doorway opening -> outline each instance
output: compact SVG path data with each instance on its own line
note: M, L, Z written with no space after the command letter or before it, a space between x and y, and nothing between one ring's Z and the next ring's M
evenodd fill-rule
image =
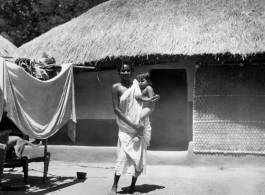
M150 118L152 129L152 133L150 147L151 150L164 150L185 151L188 149L187 130L187 106L188 102L187 97L187 73L185 69L152 69L150 73L151 80L153 84L154 92L160 95L160 100L156 104L155 111L151 114Z

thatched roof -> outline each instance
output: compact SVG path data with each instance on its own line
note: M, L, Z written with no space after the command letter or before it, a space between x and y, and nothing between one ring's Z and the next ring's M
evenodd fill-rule
M107 57L112 57L116 58L124 56L145 56L154 54L179 55L223 54L228 53L234 55L246 56L265 52L265 3L261 0L110 0L91 9L82 15L64 24L54 28L48 32L23 45L19 49L20 56L35 58L39 58L44 51L55 57L58 62L68 62L81 63L101 60Z
M17 51L18 50L16 46L14 45L9 41L0 35L0 56L6 56L10 57L11 56L16 55Z

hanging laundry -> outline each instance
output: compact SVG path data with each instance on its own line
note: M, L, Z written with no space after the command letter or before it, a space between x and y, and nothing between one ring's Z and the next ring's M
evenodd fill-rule
M72 64L63 64L61 72L56 77L44 82L37 79L31 76L20 67L15 64L6 61L2 58L0 58L0 113L7 112L7 117L12 120L17 127L25 134L37 139L46 139L54 134L63 126L68 122L68 136L75 142L76 113L75 112L74 86L73 71Z
M32 60L27 58L17 58L14 63L21 67L28 73L34 77L40 80L47 80L49 79L49 75L47 73L40 64L36 63Z
M55 58L50 55L46 52L45 52L41 55L43 56L39 59L38 63L39 63L43 65L54 65L56 62Z
M34 62L32 60L25 58L18 58L15 60L15 64L16 64L21 67L27 72L31 75L34 76L35 76L34 74L35 70L34 72L35 67Z

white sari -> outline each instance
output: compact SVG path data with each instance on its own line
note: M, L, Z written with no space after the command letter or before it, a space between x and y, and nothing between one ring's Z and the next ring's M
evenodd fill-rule
M144 122L144 137L137 142L133 142L132 140L135 136L137 132L133 128L129 126L123 121L119 118L117 118L117 123L119 127L119 131L118 138L119 136L117 152L118 157L115 168L115 171L117 175L127 174L132 175L138 177L142 172L144 175L146 168L146 156L147 146L149 146L151 135L151 128L148 116ZM141 96L141 93L138 82L135 79L132 86L124 92L120 98L120 106L119 104L120 109L125 115L130 120L135 123L139 123L140 114L142 109L142 102L137 101L135 97Z

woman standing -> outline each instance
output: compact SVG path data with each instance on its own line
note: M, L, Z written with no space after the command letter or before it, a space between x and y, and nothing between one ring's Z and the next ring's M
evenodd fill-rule
M132 180L130 188L130 193L138 194L140 193L136 193L135 184L139 175L145 173L146 157L146 151L150 141L151 135L151 128L149 118L146 118L144 124L139 124L139 120L142 107L142 102L137 100L135 97L141 93L138 82L131 80L132 76L134 70L131 63L125 61L117 70L121 80L120 82L113 85L112 88L112 99L114 112L117 116L117 122L119 127L118 142L118 157L116 162L115 169L114 183L110 192L109 195L116 195L117 191L118 183L121 175L125 174L132 175ZM143 129L148 132L144 138L137 142L132 141L136 133L142 134ZM151 101L155 102L159 100L159 96L154 96Z

